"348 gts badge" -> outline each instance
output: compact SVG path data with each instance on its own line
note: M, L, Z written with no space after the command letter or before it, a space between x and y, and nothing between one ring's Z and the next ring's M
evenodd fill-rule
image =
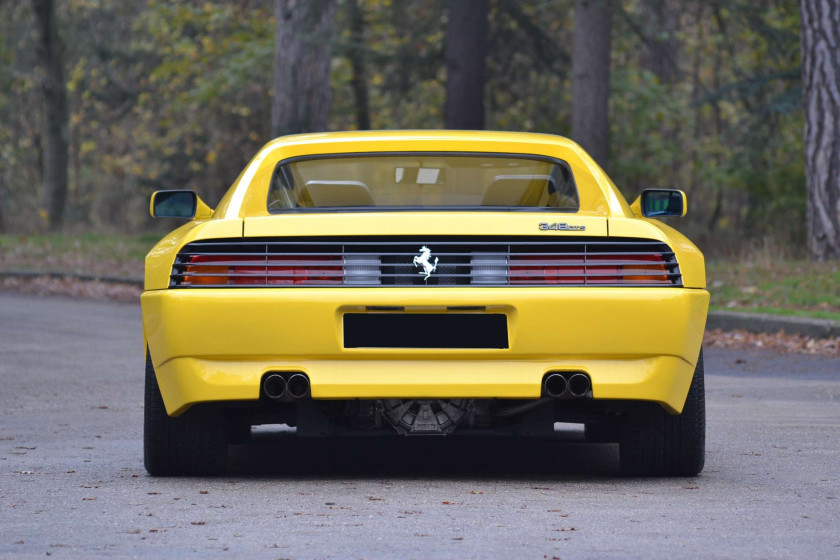
M539 223L539 230L544 231L552 230L557 231L585 231L586 227L582 225L572 225L565 223Z

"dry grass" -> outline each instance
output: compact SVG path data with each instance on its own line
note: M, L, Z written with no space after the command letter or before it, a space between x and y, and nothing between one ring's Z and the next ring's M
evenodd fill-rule
M820 339L807 337L799 335L789 335L782 332L773 334L767 333L751 333L741 330L729 332L718 330L706 331L704 338L704 347L731 348L743 349L747 348L770 349L783 353L792 353L809 354L833 357L840 357L840 338L832 338Z
M69 273L134 278L143 278L143 258L157 240L157 235L145 235L139 236L117 235L85 234L83 235L45 235L23 236L0 235L0 270L65 272Z
M58 295L87 299L117 301L132 303L139 303L139 297L142 291L141 287L125 284L107 283L96 281L79 281L68 278L55 279L57 278L38 277L25 279L17 278L5 278L0 281L0 289L35 295L47 296Z
M711 296L711 309L724 309L840 320L840 262L811 262L802 254L797 254L790 247L767 241L750 245L738 252L737 256L707 262L707 282Z

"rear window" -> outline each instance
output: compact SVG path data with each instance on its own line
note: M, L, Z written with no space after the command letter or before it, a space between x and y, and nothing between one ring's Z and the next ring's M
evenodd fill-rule
M519 156L487 154L453 154L409 153L318 157L287 160L278 164L272 177L268 200L268 210L273 213L302 210L395 210L448 210L536 209L575 212L579 209L579 198L569 166L564 161L534 156Z

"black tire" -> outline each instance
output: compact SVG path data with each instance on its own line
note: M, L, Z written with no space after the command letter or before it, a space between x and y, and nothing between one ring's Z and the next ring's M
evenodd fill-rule
M214 475L224 472L227 456L227 433L223 414L216 413L205 405L194 406L178 417L169 417L166 412L151 359L147 352L145 380L144 439L144 463L147 471L151 476Z
M619 435L621 472L629 476L695 476L703 470L705 456L705 401L703 355L701 351L682 413L678 415L670 415L659 405L652 403L642 403L638 409L630 412L620 426Z

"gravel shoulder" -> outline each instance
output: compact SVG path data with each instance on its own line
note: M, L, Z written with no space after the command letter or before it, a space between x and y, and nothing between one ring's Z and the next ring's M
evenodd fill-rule
M0 292L0 558L86 557L421 558L670 558L675 557L742 558L839 557L840 545L835 523L840 514L840 371L836 358L710 346L706 351L709 432L706 470L694 479L627 479L619 477L615 447L582 445L579 431L568 429L552 442L449 439L291 442L276 434L261 435L254 444L232 448L230 476L200 479L153 479L142 470L142 340L138 305Z

